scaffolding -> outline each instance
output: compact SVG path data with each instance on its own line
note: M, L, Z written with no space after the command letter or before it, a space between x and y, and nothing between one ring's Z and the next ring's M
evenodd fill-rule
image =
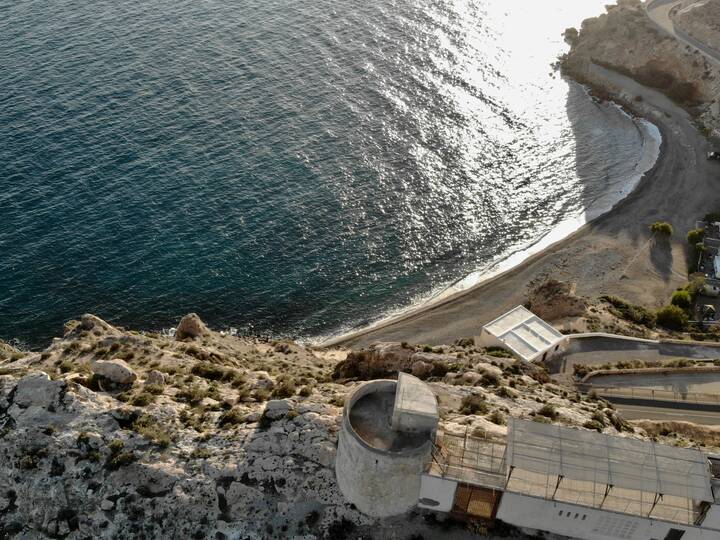
M602 434L597 432L510 418L506 442L473 436L443 434L433 450L433 460L428 473L463 483L597 509L690 525L700 525L714 498L711 488L711 467L707 456L697 450L678 448L630 438Z

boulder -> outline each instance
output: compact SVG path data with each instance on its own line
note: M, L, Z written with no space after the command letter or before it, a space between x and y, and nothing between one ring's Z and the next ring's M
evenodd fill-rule
M433 365L423 361L419 360L412 363L411 373L416 377L423 380L430 376L433 369Z
M145 382L147 385L151 385L164 386L165 384L165 374L157 370L151 370L148 374Z
M137 379L137 375L134 371L124 360L117 358L118 359L106 360L108 361L100 360L93 362L92 367L92 372L106 378L115 383L120 384L131 384Z
M19 380L13 401L20 407L25 408L36 406L46 409L53 403L58 394L61 383L52 381L46 373L42 372L37 372L28 375Z
M177 327L175 333L175 340L180 341L187 339L195 339L209 334L210 332L198 315L194 313L190 313L183 317Z
M268 401L265 407L264 415L273 420L275 420L283 417L293 408L292 403L287 400L272 400Z
M574 317L584 315L588 306L587 300L576 295L576 284L552 279L542 284L530 291L529 296L529 307L531 311L541 318L550 321L568 317Z

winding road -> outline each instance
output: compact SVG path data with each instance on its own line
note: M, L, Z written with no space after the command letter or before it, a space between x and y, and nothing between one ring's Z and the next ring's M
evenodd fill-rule
M708 60L720 66L720 52L694 38L676 27L671 17L671 13L677 6L686 9L703 2L705 0L651 0L646 5L646 12L651 21L661 30L672 36L676 39L696 49L708 58Z

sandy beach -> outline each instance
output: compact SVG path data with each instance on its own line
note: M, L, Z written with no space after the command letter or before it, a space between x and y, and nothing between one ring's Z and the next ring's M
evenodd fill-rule
M573 234L530 257L515 267L471 288L372 327L342 336L324 344L358 347L377 341L404 341L433 344L451 343L457 339L475 335L481 325L526 300L527 289L549 277L578 283L578 293L592 298L602 294L612 294L649 307L657 307L667 302L673 290L686 282L687 263L685 235L703 215L720 207L720 164L706 161L709 144L693 125L692 117L660 92L645 87L622 75L594 66L599 75L629 100L640 96L634 107L661 130L663 141L659 159L633 192L611 210L582 227ZM653 240L648 227L655 221L670 221L676 231L669 242Z

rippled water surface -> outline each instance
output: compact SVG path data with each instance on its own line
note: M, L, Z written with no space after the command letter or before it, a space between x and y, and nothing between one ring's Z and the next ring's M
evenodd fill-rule
M606 209L626 190L645 141L637 124L612 107L594 104L581 89L553 74L550 64L565 50L561 30L603 10L604 0L504 1L356 0L190 0L0 1L0 335L37 345L60 332L62 322L86 311L134 328L170 327L185 312L196 311L214 326L236 326L242 331L316 337L360 325L424 299L474 271L487 269L504 257L535 242L565 219Z

